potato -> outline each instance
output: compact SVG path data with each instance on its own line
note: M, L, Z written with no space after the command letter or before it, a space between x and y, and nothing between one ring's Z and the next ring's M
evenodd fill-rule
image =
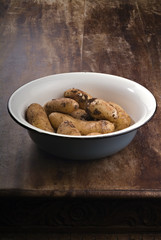
M114 107L117 111L118 115L118 118L113 121L115 122L113 122L115 125L116 130L120 130L126 128L130 126L132 122L132 119L130 117L123 108L119 105L115 103L111 102L109 102L110 105Z
M114 106L113 106L107 102L101 99L95 98L91 98L93 99L88 100L87 105L87 111L89 114L91 116L96 119L108 120L112 122L114 122L118 117L117 111Z
M64 97L51 100L47 102L44 106L44 108L40 105L36 103L31 104L28 108L26 112L26 120L34 126L42 129L48 131L53 132L57 131L57 133L69 135L86 135L90 136L95 135L109 133L120 130L126 128L132 124L132 121L130 117L122 107L117 104L113 102L108 102L102 99L94 98L87 93L79 89L73 88L64 91Z
M80 131L81 135L86 135L93 132L98 132L102 134L113 132L115 128L113 123L110 122L106 120L94 121L88 121L76 119L66 114L56 112L49 114L49 118L51 123L55 130L56 129L57 129L61 123L65 121L69 121L73 123L76 128Z
M79 108L79 104L74 100L70 98L57 98L59 99L54 99L48 102L44 105L44 108L48 116L51 113L56 111L57 112L68 113L68 114Z
M92 96L87 93L83 91L78 89L72 88L73 89L69 89L64 92L64 97L71 98L78 102L79 103L79 107L82 109L86 109L86 105L87 101L88 100L92 98Z
M57 130L57 133L62 134L69 135L73 135L77 136L76 135L80 136L81 135L79 131L74 125L71 121L65 121L63 122L59 125L59 126Z
M34 103L32 104L27 108L26 113L26 118L29 123L36 127L46 131L53 132L54 132L54 130L51 125L46 113L44 109L40 104Z
M86 135L87 136L91 136L97 135L101 134L97 132L93 132Z
M78 109L74 111L70 114L71 116L77 119L84 120L90 120L90 116L89 115L84 109L79 109L81 108Z

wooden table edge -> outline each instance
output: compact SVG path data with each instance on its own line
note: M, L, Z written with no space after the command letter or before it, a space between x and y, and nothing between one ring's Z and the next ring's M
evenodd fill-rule
M151 189L131 190L126 190L122 189L116 190L73 190L66 191L56 190L43 190L23 189L24 190L18 189L1 189L0 192L0 197L44 197L59 198L63 197L76 198L83 198L87 199L88 198L129 198L127 199L136 198L161 198L161 190L159 189L155 189L151 190Z

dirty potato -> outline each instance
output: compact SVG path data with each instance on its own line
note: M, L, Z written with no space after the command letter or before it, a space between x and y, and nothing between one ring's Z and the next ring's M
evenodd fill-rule
M76 128L78 129L81 134L82 135L86 135L93 132L98 132L102 134L113 132L115 128L114 125L114 124L107 120L93 121L88 121L76 119L66 114L56 112L49 114L49 118L51 123L54 128L54 129L58 129L59 125L63 122L65 121L69 121L73 123Z
M113 106L107 102L101 99L95 98L91 98L93 99L88 100L87 105L87 111L89 114L91 116L96 119L108 120L112 122L113 122L118 118L118 114L117 111L114 106Z
M78 109L73 111L70 115L75 118L77 119L84 120L90 120L90 117L88 113L83 109L79 109L81 108Z
M41 105L36 103L33 103L27 108L26 113L26 120L31 124L36 127L46 131L53 132L54 132L54 130L51 125L46 113L44 109Z
M109 102L110 105L116 109L118 114L118 118L114 119L114 122L113 122L115 125L116 131L119 130L129 127L131 125L132 121L130 117L123 108L119 105L113 102Z
M87 101L88 100L92 98L92 96L85 92L81 90L73 88L69 89L64 92L64 97L71 98L78 102L79 103L79 107L82 109L86 109L86 105Z
M74 100L70 98L58 98L47 102L44 106L44 108L48 116L51 113L56 111L57 112L68 113L68 114L79 108L79 104Z
M74 125L71 121L66 121L62 122L59 126L57 130L57 133L61 134L70 135L80 136L81 135L79 131Z

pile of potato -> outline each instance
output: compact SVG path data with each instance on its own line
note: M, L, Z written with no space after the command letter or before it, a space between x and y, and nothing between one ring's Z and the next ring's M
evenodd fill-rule
M131 125L131 118L125 111L122 107L117 104L112 102L108 102L102 99L95 98L83 91L78 89L73 88L65 91L63 98L53 99L42 106L36 103L33 103L27 108L26 113L26 118L29 123L38 128L51 132L68 135L79 135L77 136L86 135L94 135L110 133L116 131L126 128Z

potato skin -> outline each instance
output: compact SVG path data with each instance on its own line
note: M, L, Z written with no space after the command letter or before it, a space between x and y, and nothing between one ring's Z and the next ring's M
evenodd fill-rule
M80 136L81 135L79 131L74 125L71 121L66 121L62 122L59 126L57 130L57 133L61 134L70 135Z
M79 109L81 108L78 109L73 111L70 115L75 118L77 119L84 120L90 120L90 117L88 113L83 109Z
M118 118L114 120L114 124L115 124L116 131L119 130L121 130L130 126L132 122L132 119L130 117L123 108L119 105L113 102L109 102L110 105L114 107L115 107L115 110L116 108L118 114Z
M114 122L118 117L117 111L114 106L113 106L107 102L101 99L95 98L91 98L93 99L88 100L87 105L87 111L91 117L95 118L96 119L108 120L112 122Z
M97 135L101 134L97 132L93 132L86 135L87 136L91 136Z
M53 112L57 112L68 113L68 114L79 108L79 104L74 100L70 98L57 98L59 99L54 99L50 101L47 102L44 106L44 108L47 114L48 115Z
M29 123L36 127L46 131L53 132L54 132L54 130L51 125L46 113L44 109L41 105L36 103L33 103L27 108L26 113L26 118Z
M85 92L79 89L73 88L69 89L64 92L64 97L71 98L73 99L79 103L79 107L82 109L86 109L86 105L87 101L88 100L92 98L92 96Z
M57 129L61 123L65 121L69 121L72 122L82 135L86 135L93 132L98 132L102 134L113 132L115 128L113 123L110 122L106 120L94 121L88 121L76 119L66 114L56 112L49 114L49 118L51 123L55 130L56 129Z

